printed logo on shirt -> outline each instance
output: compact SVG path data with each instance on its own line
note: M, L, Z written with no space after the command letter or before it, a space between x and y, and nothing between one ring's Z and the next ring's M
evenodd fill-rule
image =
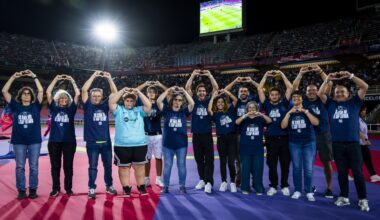
M333 116L333 119L338 119L339 124L340 123L343 123L343 119L348 119L349 117L348 111L346 107L342 106L337 106L337 109L336 107L335 112Z
M18 123L19 125L23 125L23 128L27 129L29 124L33 124L34 122L32 115L28 112L21 112L18 116Z
M320 110L318 106L316 105L310 105L310 107L312 110L316 115L320 115Z
M271 117L273 121L277 121L277 118L280 118L281 116L280 112L278 108L275 108L271 110L269 114L269 117Z
M293 130L297 130L298 133L301 133L301 129L305 129L307 126L305 120L302 116L297 116L293 118L291 122L291 127Z
M176 117L171 117L169 121L169 127L173 128L173 131L177 131L177 127L178 128L182 127L182 122L180 118Z
M105 122L107 120L107 116L104 112L103 110L98 110L94 112L93 116L93 120L94 122L98 122L98 125L102 125L104 121Z
M69 118L67 114L68 113L63 112L59 112L54 119L54 121L58 123L60 127L61 126L65 125L62 123L67 123L69 122Z
M204 116L207 116L207 110L204 106L200 105L197 107L196 114L197 115L198 115L200 119L203 119Z
M230 117L226 115L222 115L220 119L220 122L221 126L224 126L228 128L229 127L229 123L233 122L232 121Z
M246 115L246 105L240 105L237 109L237 116L240 117L244 115L245 113Z
M150 112L150 113L147 114L147 116L150 116L148 117L153 118L157 116L157 109L156 108L152 108Z
M260 132L259 134L259 127L254 124L252 124L248 126L246 132L246 136L251 136L251 139L254 140L255 138L255 136L259 136Z

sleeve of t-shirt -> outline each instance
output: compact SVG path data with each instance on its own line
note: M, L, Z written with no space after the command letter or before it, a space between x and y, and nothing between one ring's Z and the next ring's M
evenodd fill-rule
M137 98L136 106L143 106L143 104L140 98Z
M144 117L145 117L145 113L143 109L143 106L137 106L136 108L141 116Z
M289 108L290 102L286 97L282 99L282 102L285 107L285 108Z
M191 113L190 111L189 113L189 110L187 106L186 105L183 109L184 112L187 117L192 114Z
M121 109L120 105L117 104L115 111L112 113L115 119L120 115Z
M77 110L77 104L73 101L70 106L70 110L71 114L75 115Z
M50 106L48 106L51 113L53 113L54 112L56 108L55 101L54 100L48 105Z
M103 106L102 105L103 109L106 113L109 112L109 106L108 101L109 103L109 98L107 97L103 102L102 104Z
M354 103L356 107L361 108L361 107L363 104L363 100L360 99L358 95L354 95L352 98L352 102Z
M328 106L331 105L331 104L334 100L330 97L328 96L326 101L325 104L326 107L330 107ZM322 101L322 103L323 103L323 102Z
M9 105L8 105L12 112L13 112L18 108L20 104L12 97L10 102Z
M83 103L83 109L85 112L88 108L90 103L90 99L89 98L86 100L87 101Z
M267 113L265 114L268 114L267 110L268 112L268 104L269 102L267 98L266 98L264 102L263 101L262 106L263 110Z
M39 111L41 111L42 107L41 103L37 100L34 102L34 104Z

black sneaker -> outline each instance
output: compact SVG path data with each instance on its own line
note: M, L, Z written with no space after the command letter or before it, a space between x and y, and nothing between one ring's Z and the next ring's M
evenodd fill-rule
M131 188L133 187L128 186L124 186L123 189L123 196L126 197L130 197L131 193Z
M316 190L316 186L312 186L312 192L315 193L316 193L317 189Z
M95 189L91 188L90 190L89 188L88 197L90 199L96 199L96 196Z
M112 185L108 187L106 187L106 192L109 194L113 195L117 195L117 192L113 186Z
M30 199L34 199L38 197L37 192L36 194L36 189L29 189L29 197Z
M57 197L59 195L60 191L58 190L53 190L50 192L50 196L53 197Z
M181 194L187 194L187 190L186 190L185 186L180 186L179 190Z
M74 194L75 193L71 190L67 190L66 193L67 196L73 196Z
M26 198L26 192L23 190L18 190L18 194L17 198L18 200L22 200Z
M147 193L145 185L142 185L137 187L139 192L140 192L140 195L148 195L148 191Z
M332 191L333 190L327 189L326 190L324 194L325 198L332 198L330 199L334 198Z
M163 186L162 191L161 189L161 193L169 193L169 189L168 186Z

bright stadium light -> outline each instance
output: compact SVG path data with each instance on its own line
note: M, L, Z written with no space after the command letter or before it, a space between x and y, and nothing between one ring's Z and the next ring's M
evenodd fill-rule
M110 22L104 22L100 23L99 22L96 26L95 24L94 32L97 37L101 40L107 43L111 42L116 40L118 33L118 31L116 25Z

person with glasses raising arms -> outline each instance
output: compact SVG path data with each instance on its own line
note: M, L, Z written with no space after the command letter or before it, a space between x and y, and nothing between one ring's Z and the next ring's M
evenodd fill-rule
M175 86L168 89L160 95L157 101L158 108L162 113L164 118L163 141L164 169L163 168L164 186L162 192L165 193L169 193L169 184L174 155L177 157L177 163L179 179L180 191L182 194L186 194L185 181L186 183L186 156L188 143L186 118L190 115L194 107L194 101L184 88ZM164 104L164 99L170 94L171 98L168 104ZM187 102L187 106L184 105L185 98Z
M29 198L34 199L38 197L37 193L38 181L38 161L40 153L41 143L42 142L41 135L40 117L41 105L43 98L43 87L35 74L29 70L24 70L26 71L17 72L7 81L2 90L2 93L12 112L14 121L12 129L11 142L14 148L16 163L16 185L18 192L18 199L20 200L26 198L25 173L25 167L26 159L28 156L29 166ZM13 82L20 77L31 77L34 81L38 90L37 98L31 87L22 87L18 92L16 98L13 98L9 91L10 88Z

